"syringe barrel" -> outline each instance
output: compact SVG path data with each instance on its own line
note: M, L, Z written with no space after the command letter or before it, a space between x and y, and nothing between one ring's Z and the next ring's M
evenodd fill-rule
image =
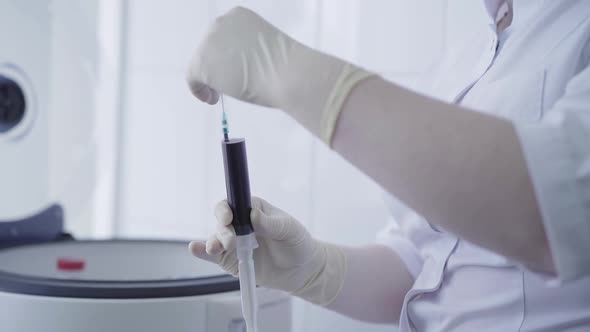
M245 140L244 138L226 140L222 141L222 148L224 163L227 198L228 203L232 210L233 216L232 226L233 226L237 235L247 235L254 231L250 218L251 206L251 200L247 160Z

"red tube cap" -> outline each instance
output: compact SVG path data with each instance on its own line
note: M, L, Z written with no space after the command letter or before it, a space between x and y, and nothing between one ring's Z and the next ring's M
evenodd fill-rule
M84 269L85 263L84 259L78 258L61 257L57 259L57 267L59 270L66 271L79 271Z

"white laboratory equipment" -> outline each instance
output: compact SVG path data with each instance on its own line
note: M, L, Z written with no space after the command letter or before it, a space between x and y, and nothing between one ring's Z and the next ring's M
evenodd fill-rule
M245 332L247 327L242 315L238 280L224 273L217 265L197 260L188 254L186 241L140 240L74 240L60 232L62 212L58 206L53 206L30 218L3 224L0 234L4 248L0 249L0 317L2 331L13 332L57 331L72 332L132 331L153 332L169 331L182 332L206 331L233 332ZM276 291L258 288L260 332L290 331L291 304L288 297Z
M91 134L81 130L76 133L89 135L83 139L63 139L75 145L72 154L67 147L54 145L67 136L61 130L78 123L60 123L65 117L61 107L68 107L64 99L71 98L73 107L77 107L85 94L91 95L92 84L73 84L72 75L52 67L65 60L55 59L68 50L55 45L52 1L6 0L0 2L0 39L4 45L0 48L0 309L1 330L7 332L60 331L64 332L133 331L152 332L166 331L189 332L199 331L244 332L245 326L242 315L238 280L226 274L215 265L197 260L188 253L186 242L143 239L78 240L67 233L76 223L78 214L69 212L70 207L59 194L77 196L65 186L55 191L55 169L62 165L76 169L76 162L85 165L92 162L93 155L84 151L93 151ZM291 331L291 303L288 296L276 291L258 288L260 332ZM93 177L93 172L64 172L75 178ZM94 64L84 62L80 67L72 67L72 72ZM81 117L92 118L93 112L86 109ZM64 164L54 160L63 157L72 158ZM63 91L70 91L71 95L64 97ZM81 188L72 184L72 190Z

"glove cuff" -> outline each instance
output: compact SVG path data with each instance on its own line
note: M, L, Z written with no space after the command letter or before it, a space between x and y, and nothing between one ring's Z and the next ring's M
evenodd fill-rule
M361 81L375 75L375 74L338 58L313 49L294 41L289 41L290 47L285 47L288 61L284 61L285 65L279 67L278 74L279 97L275 104L286 112L311 132L330 146L332 138L341 109L352 89Z
M341 111L348 96L354 87L363 80L376 75L377 74L372 73L348 63L345 63L341 73L335 83L333 88L328 97L321 116L320 133L320 137L331 149L332 145L332 140Z
M323 263L318 272L311 276L309 280L299 289L290 293L293 295L315 304L323 306L327 306L333 302L340 292L343 286L347 268L347 262L345 254L338 246L327 243L318 242L320 248L319 252L322 256Z

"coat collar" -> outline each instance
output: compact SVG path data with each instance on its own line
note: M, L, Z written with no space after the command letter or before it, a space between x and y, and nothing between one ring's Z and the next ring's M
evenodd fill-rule
M513 0L513 20L511 26L514 28L519 26L537 12L541 7L545 5L546 0ZM500 7L506 0L484 0L482 1L488 24L495 26L497 22L497 14Z

